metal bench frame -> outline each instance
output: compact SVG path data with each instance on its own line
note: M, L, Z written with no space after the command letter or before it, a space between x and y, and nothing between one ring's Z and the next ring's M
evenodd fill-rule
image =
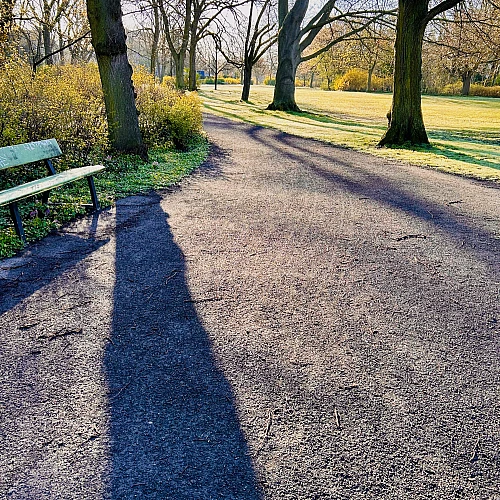
M92 175L106 168L102 165L86 166L57 173L51 159L60 156L62 153L55 139L39 141L0 148L0 170L28 164L43 160L48 170L49 176L44 178L26 183L0 192L0 206L8 205L17 235L26 245L26 239L17 202L28 197L42 193L42 201L47 204L50 191L53 189L85 177L89 186L93 209L97 211L100 207Z

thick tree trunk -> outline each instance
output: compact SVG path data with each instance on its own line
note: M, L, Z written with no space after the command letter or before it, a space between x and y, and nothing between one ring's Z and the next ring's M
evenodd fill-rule
M122 21L122 14L120 0L87 0L87 10L92 36L92 44L96 54L104 96L110 141L113 148L119 151L137 154L145 157L147 153L139 130L138 115L135 103L135 96L131 78L132 70L127 57L126 37Z
M297 0L293 7L283 19L278 38L278 65L273 100L267 109L271 110L292 111L301 112L295 101L295 80L297 68L300 62L301 55L299 46L301 25L308 7L308 0ZM283 0L280 0L281 11L280 12L280 18L283 16L286 9L282 6Z
M472 77L472 72L470 71L466 71L462 76L462 87L461 94L467 97L470 93L470 89Z
M399 10L396 30L395 57L394 88L392 106L389 116L389 127L378 146L393 145L400 145L407 143L416 145L429 143L423 120L421 105L421 85L422 45L425 26L425 18L427 14L427 0L399 0Z
M243 71L243 82L242 95L241 100L248 103L251 83L252 66L250 61L245 59L245 63Z
M177 89L185 89L184 70L185 65L184 62L184 54L182 53L175 56L173 55L175 71L176 85Z

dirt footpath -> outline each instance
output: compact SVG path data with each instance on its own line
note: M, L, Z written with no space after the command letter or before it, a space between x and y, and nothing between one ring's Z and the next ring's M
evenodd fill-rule
M79 222L29 248L20 256L0 263L0 498L21 500L69 499L435 499L500 499L500 191L497 187L377 158L245 124L207 116L206 129L215 147L204 168L171 191L124 199L114 208Z

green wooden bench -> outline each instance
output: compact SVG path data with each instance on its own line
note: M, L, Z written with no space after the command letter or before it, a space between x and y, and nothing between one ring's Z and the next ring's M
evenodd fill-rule
M0 206L8 205L14 224L16 232L26 245L26 239L22 224L17 202L25 198L41 193L43 202L47 203L50 190L82 178L87 178L94 210L100 210L99 203L92 175L103 170L105 166L100 165L80 167L57 173L51 159L60 156L62 153L55 138L41 141L0 148L0 170L24 165L43 160L48 170L49 176L20 185L0 192Z

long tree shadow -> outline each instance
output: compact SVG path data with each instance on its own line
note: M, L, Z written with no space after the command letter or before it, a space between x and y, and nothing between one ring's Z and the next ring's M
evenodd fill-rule
M186 263L182 252L175 242L165 214L160 206L160 196L154 195L130 198L117 205L116 274L112 334L105 356L104 367L109 386L111 461L109 497L113 499L135 498L176 499L256 499L261 497L248 448L239 423L234 395L213 354L210 340L197 315L195 304L213 297L191 297L186 278Z
M382 175L375 169L365 163L345 161L344 157L329 156L318 151L317 141L308 139L301 139L289 134L277 131L271 132L261 127L251 127L247 132L253 139L268 147L275 147L276 142L286 145L286 150L281 150L281 154L285 156L291 161L296 162L326 181L331 185L338 187L361 198L367 198L424 221L447 233L453 239L462 245L471 248L476 252L481 249L485 255L491 256L500 251L500 240L491 232L457 215L445 201L439 204L430 200L417 195L401 186L393 177ZM316 158L327 161L332 164L332 168L325 168L325 161L315 161Z

